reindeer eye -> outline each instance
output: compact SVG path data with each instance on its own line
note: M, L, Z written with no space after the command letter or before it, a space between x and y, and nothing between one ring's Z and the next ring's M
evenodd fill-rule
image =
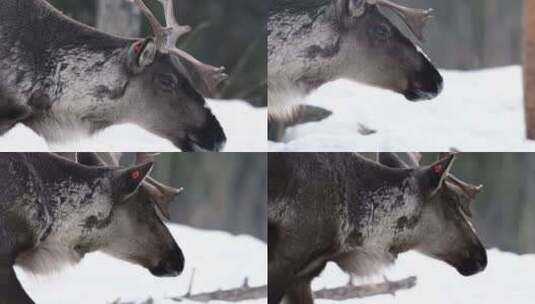
M391 30L389 26L385 24L380 24L376 26L375 26L370 29L371 33L376 39L385 41L389 39L391 35Z
M161 88L166 91L174 91L177 85L177 81L176 79L173 75L167 74L160 74L158 75L157 75L156 79Z

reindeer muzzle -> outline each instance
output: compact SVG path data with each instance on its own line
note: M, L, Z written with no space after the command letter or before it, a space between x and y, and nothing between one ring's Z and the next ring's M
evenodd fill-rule
M220 152L224 147L227 139L223 129L219 122L212 113L208 109L208 117L206 123L201 128L192 130L188 133L185 139L178 143L175 143L183 152Z
M465 276L469 276L474 275L482 271L486 268L487 264L487 255L485 250L482 246L471 250L469 256L465 259L457 266L455 268L461 275Z
M155 276L160 277L175 277L179 275L183 272L185 261L184 256L179 247L174 250L170 251L168 255L158 263L159 264L155 267L148 270Z
M439 95L442 91L443 87L443 79L440 73L426 57L422 53L421 58L423 61L423 68L417 73L410 78L407 90L403 93L406 99L410 101L416 101L429 100L434 98Z

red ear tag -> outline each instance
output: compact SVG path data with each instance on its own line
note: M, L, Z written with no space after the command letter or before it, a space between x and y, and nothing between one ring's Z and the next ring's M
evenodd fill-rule
M142 44L143 43L139 42L135 44L134 47L134 52L137 54L139 54L141 50L142 46Z
M433 165L432 169L434 173L438 174L442 174L444 170L444 166L442 164L438 164L434 166Z
M136 180L139 179L139 178L141 174L139 170L136 170L132 172L131 175L132 179Z

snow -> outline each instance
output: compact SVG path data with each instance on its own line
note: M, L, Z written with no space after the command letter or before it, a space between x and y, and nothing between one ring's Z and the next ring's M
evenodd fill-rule
M113 126L106 129L90 138L80 138L72 141L47 145L46 141L28 128L19 124L2 137L0 137L0 151L24 152L53 151L82 151L105 152L116 152L133 151L142 152L147 151L174 152L178 151L171 142L153 134L133 124L128 124ZM267 132L267 108L255 108L243 101L223 101L207 100L214 114L218 119L226 133L228 139L224 152L265 152L267 148L266 136Z
M247 276L251 286L265 285L267 281L267 249L266 244L249 236L234 236L225 232L213 231L204 231L178 225L170 224L169 228L186 255L186 268L183 274L176 278L156 278L143 268L97 253L89 255L83 259L81 264L54 275L37 277L17 269L17 274L26 290L38 304L80 304L111 303L115 300L141 302L153 297L155 304L177 304L168 298L185 294L194 268L193 293L208 292L239 287ZM398 291L395 296L381 295L357 300L361 304L391 303L402 304L418 304L423 303L446 304L455 304L530 303L535 285L532 275L535 271L535 255L518 255L493 249L488 251L488 265L486 270L474 276L464 277L449 265L414 252L402 254L394 265L384 271L384 275L390 280L397 280L412 276L417 276L417 285L411 289ZM334 263L329 263L324 271L312 284L314 290L344 286L349 278ZM382 274L378 276L353 280L357 284L363 284L383 281ZM355 303L355 299L339 302L317 299L316 304L334 304ZM266 299L242 302L242 303L257 304L266 303ZM184 304L195 304L190 301L183 301Z
M371 297L357 300L359 304L386 304L390 303L403 304L422 304L426 303L441 304L481 304L504 303L515 304L532 303L533 299L532 293L535 287L535 280L531 277L535 270L535 255L518 255L493 249L488 251L488 265L486 270L474 276L464 277L449 265L413 252L400 255L398 262L384 273L389 280L399 280L413 275L417 275L417 285L411 289L398 291L395 296L385 295ZM333 264L329 264L320 277L313 281L312 288L316 290L326 287L331 288L345 285L348 281L348 276L343 273ZM355 303L355 300L351 300L339 302L324 300L317 300L315 304L332 304ZM383 282L383 278L367 278L369 279L355 281L355 283Z
M183 295L187 292L193 269L195 269L192 294L240 287L246 277L251 287L265 285L267 281L267 247L264 243L249 236L234 236L224 232L198 230L184 226L169 224L169 228L186 256L186 268L181 276L174 278L158 278L153 276L144 268L115 259L99 253L90 254L84 258L80 264L52 276L36 276L17 269L17 273L25 289L36 302L42 304L82 304L111 303L119 298L122 302L132 301L139 303L153 297L155 304L174 304L179 303L168 298ZM254 304L266 303L266 299L240 302ZM190 301L181 301L185 304L194 303Z
M321 122L311 123L289 128L283 143L269 143L269 150L274 152L295 151L329 152L378 151L420 151L425 152L446 151L452 148L465 152L474 151L535 151L535 141L525 141L525 121L523 109L522 77L521 68L516 66L465 72L455 71L442 71L445 82L444 92L434 100L411 103L398 94L344 80L337 81L324 85L307 97L304 103L321 107L333 111L333 115ZM360 124L377 131L376 134L365 136L358 133Z

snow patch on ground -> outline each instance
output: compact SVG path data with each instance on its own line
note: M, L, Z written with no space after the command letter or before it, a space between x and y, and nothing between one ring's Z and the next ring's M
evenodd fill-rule
M532 293L535 288L535 280L531 277L535 271L535 255L518 255L497 250L488 250L488 268L481 273L470 277L463 277L453 268L446 264L413 252L406 253L401 255L395 265L385 272L388 280L399 280L413 275L417 275L417 283L415 287L409 290L399 291L396 296L386 295L376 296L358 300L358 304L387 304L391 303L400 304L422 304L426 303L441 304L481 304L504 303L517 304L532 303L533 299ZM348 276L339 270L337 266L330 263L320 277L313 281L312 288L316 290L326 287L331 288L342 286L348 282ZM355 300L351 300L339 302L318 299L317 304L343 304L355 303ZM354 281L360 283L382 282L382 278L369 278L365 280Z
M177 304L169 298L186 294L193 269L195 269L195 277L193 285L193 293L207 292L240 287L246 276L252 286L266 285L267 279L267 248L265 243L248 236L233 236L224 232L199 230L179 225L169 225L170 230L186 255L186 268L184 274L177 278L156 278L143 268L114 259L98 253L88 255L81 264L56 275L38 277L16 270L25 288L38 304L99 304L111 303L116 300L140 302L152 297L156 304ZM414 289L398 291L395 296L383 295L357 300L358 304L418 304L422 303L445 304L485 304L500 303L523 304L532 302L532 292L535 288L535 280L531 277L535 270L535 255L519 255L495 250L488 250L488 265L486 270L474 276L464 277L449 265L414 252L401 254L395 265L384 271L388 279L397 280L416 275L418 280ZM334 264L330 262L324 271L312 284L314 290L338 287L346 284L349 277ZM383 281L382 274L378 276L355 280L356 285ZM355 299L340 302L317 299L316 304L344 304L356 303ZM265 299L242 303L256 304L267 303ZM189 301L183 301L184 304L194 304Z
M144 152L148 151L171 152L179 151L170 141L155 135L133 124L116 125L108 128L90 138L82 138L68 142L53 144L48 146L45 140L28 128L19 124L9 132L0 138L0 151L24 152L53 151L57 152L74 151L113 152L125 152L129 151ZM266 137L267 131L267 108L255 108L243 101L221 101L209 100L208 102L214 114L220 122L227 136L227 142L224 152L264 152L268 149Z
M99 253L90 254L84 258L80 264L53 276L35 276L17 269L17 274L26 290L37 304L100 304L111 303L119 298L122 302L133 301L137 303L153 297L155 304L178 304L168 298L183 295L187 292L192 272L195 268L192 293L210 292L220 289L228 289L240 287L243 283L244 278L248 278L250 286L258 286L267 284L267 249L266 244L249 236L234 236L225 232L199 230L178 225L170 224L168 226L177 242L184 252L186 259L186 267L184 273L176 278L158 278L153 276L144 268L115 259ZM242 302L253 304L267 303L265 299L261 300ZM193 302L181 301L185 304Z
M453 71L442 71L445 82L444 92L434 100L411 103L398 94L344 80L336 81L325 85L308 96L304 103L321 107L333 111L333 115L321 122L311 123L289 128L283 143L270 143L270 151L352 152L357 151L375 152L418 151L427 152L446 151L452 148L467 152L472 151L535 151L535 141L525 141L525 123L523 101L521 67L509 67L467 72ZM364 137L358 133L360 124L378 132Z

